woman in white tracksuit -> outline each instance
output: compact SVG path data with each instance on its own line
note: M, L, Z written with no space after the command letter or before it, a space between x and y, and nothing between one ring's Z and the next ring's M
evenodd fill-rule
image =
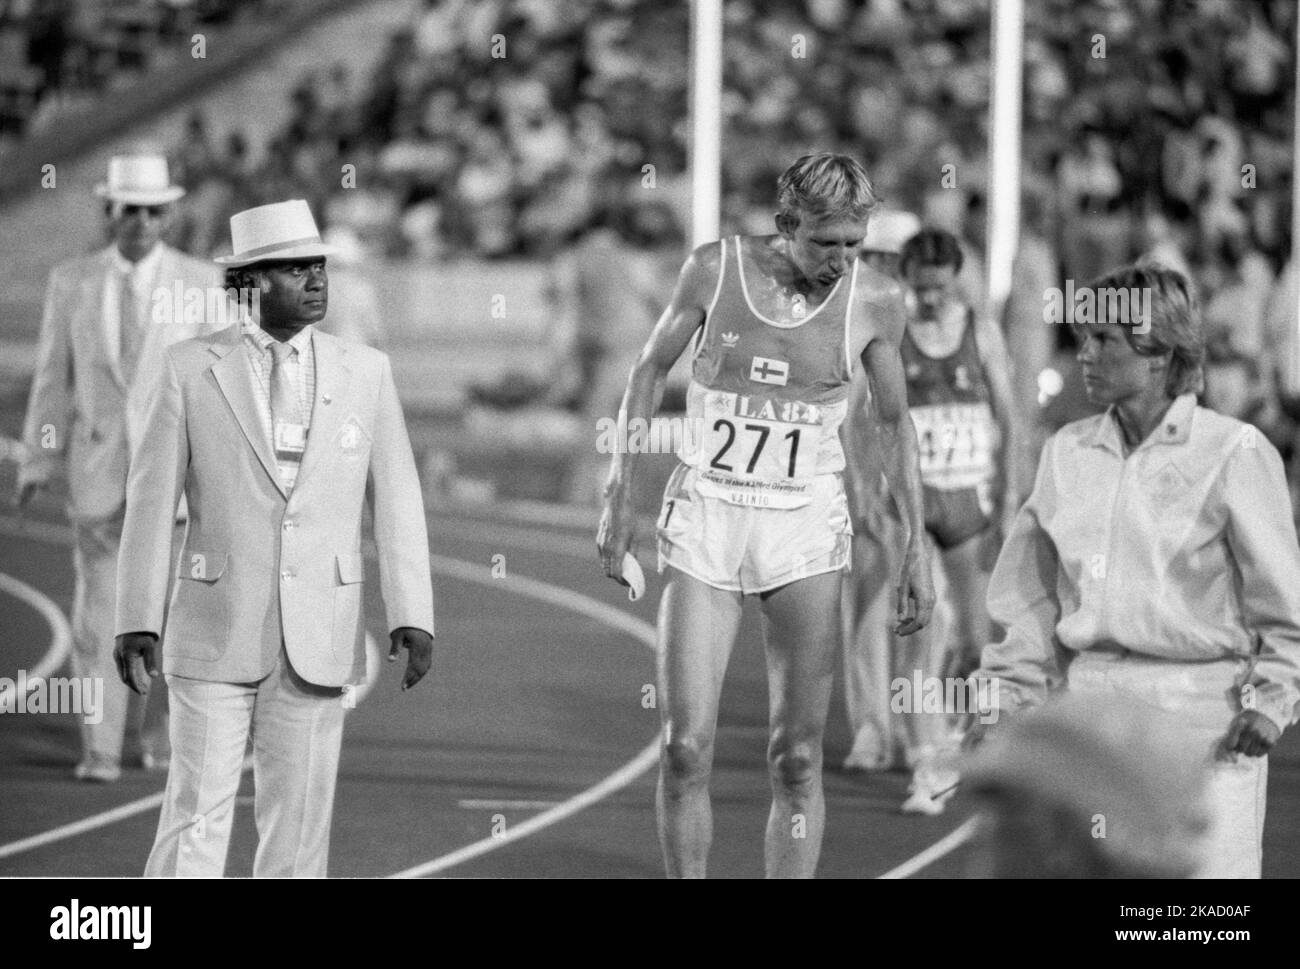
M1198 309L1183 276L1162 266L1140 265L1117 270L1091 284L1095 298L1072 307L1087 394L1107 412L1066 426L1045 444L1033 492L1016 519L989 583L989 615L1008 630L1004 642L986 647L977 676L996 678L999 712L1037 703L1059 685L1074 693L1103 693L1175 713L1208 768L1211 818L1201 876L1260 877L1268 751L1295 717L1300 684L1300 556L1282 464L1277 452L1254 427L1197 406L1204 346Z

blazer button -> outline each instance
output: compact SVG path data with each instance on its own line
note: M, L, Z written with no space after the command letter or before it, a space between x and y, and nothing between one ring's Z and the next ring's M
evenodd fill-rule
M283 529L286 531L292 530L295 525L294 520L288 519L283 522Z
M288 569L281 572L281 576L282 580L287 581L292 580L295 576L295 571L291 569Z

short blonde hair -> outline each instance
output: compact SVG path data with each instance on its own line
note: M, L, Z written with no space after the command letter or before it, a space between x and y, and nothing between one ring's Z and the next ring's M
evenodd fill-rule
M1188 281L1181 273L1157 263L1145 262L1117 268L1088 284L1093 290L1116 289L1145 291L1150 293L1150 319L1145 327L1138 327L1133 320L1120 321L1127 340L1136 352L1145 356L1171 355L1166 378L1166 394L1173 398L1185 393L1201 393L1204 388L1203 364L1205 357L1205 339L1199 304Z
M797 221L804 214L816 219L833 218L866 219L880 202L865 168L857 160L847 155L824 152L801 156L778 178L778 205L780 213Z

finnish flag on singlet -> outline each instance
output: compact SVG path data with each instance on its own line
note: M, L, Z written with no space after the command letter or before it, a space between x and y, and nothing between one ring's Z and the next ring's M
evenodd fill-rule
M757 356L753 356L751 366L750 379L756 382L783 386L787 385L789 365L787 361L778 360Z

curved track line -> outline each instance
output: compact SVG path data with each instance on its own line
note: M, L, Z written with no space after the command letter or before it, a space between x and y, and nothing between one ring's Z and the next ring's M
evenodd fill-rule
M28 851L110 825L161 806L165 795L164 790L100 813L0 847L0 859ZM240 774L250 771L254 764L250 754L244 759Z
M498 835L489 837L447 854L394 874L393 878L414 878L434 874L481 856L564 820L627 786L658 763L662 730L631 761L593 786ZM513 576L493 580L487 565L469 566L460 560L431 555L431 565L440 573L483 585L504 588L518 594L561 606L628 633L653 650L656 646L656 629L648 623L616 608L581 594L556 587L527 577Z
M28 686L33 686L59 669L69 654L71 648L72 636L69 621L58 606L47 596L31 586L5 573L0 573L0 592L5 592L31 606L42 615L50 627L52 634L50 646L34 668L29 671L27 680ZM8 690L0 690L0 706L8 706Z
M436 873L480 856L567 818L631 783L657 762L660 734L630 762L604 780L555 807L520 824L497 837L485 839L390 877L415 877ZM492 579L487 567L444 556L430 555L431 565L439 573L483 585L508 588L523 595L557 604L626 632L653 649L657 648L654 627L640 619L584 595L521 576ZM0 847L0 858L104 826L162 804L160 793L52 831ZM970 818L943 839L877 878L886 880L907 878L955 850L974 836L979 818ZM70 544L70 527L0 516L0 533L43 541L52 544ZM368 652L378 653L377 645L368 637ZM360 699L370 689L370 683L358 691ZM45 597L31 587L18 583L35 595ZM519 529L514 537L520 537L528 530ZM42 664L54 653L52 645ZM448 516L465 524L473 522Z
M970 818L957 828L938 842L896 867L879 876L878 879L886 880L907 878L955 850L973 837L980 823L979 815Z
M653 649L656 643L654 627L618 609L581 594L534 579L521 576L491 577L490 566L439 555L430 555L431 568L439 574L490 587L504 589L562 607L627 633ZM498 837L480 841L394 876L411 877L440 871L486 853L549 826L622 789L658 762L659 734L627 764L597 784L552 809L522 823ZM67 825L0 847L0 859L108 825L162 805L163 791ZM64 526L28 522L0 516L0 532L36 539L55 544L67 544L71 539L71 530ZM367 642L367 652L377 657L379 650L373 640ZM365 695L358 689L358 701ZM252 765L246 760L245 769Z

